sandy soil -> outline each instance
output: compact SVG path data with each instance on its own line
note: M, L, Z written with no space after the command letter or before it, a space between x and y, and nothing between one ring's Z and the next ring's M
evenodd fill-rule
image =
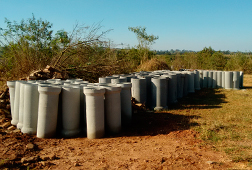
M190 117L168 113L157 113L135 110L133 116L133 121L131 126L123 129L121 133L116 136L107 136L101 139L88 140L85 136L69 139L60 138L46 139L40 139L33 135L27 135L22 133L9 123L11 119L6 109L0 109L0 169L29 169L33 168L38 169L222 169L245 168L247 167L241 163L234 163L223 153L215 151L213 146L208 146L198 138L199 134L195 131L188 129L189 126L184 124L189 122Z

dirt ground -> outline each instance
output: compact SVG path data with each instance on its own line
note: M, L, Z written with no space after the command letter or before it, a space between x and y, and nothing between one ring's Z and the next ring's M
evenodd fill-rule
M133 121L131 127L123 128L121 133L116 136L107 136L101 139L88 139L84 136L76 138L66 139L62 138L44 139L37 138L35 135L29 135L23 134L9 123L11 119L6 109L0 109L0 169L233 169L237 168L242 169L246 169L245 165L241 163L234 163L224 153L215 151L213 146L207 145L197 137L200 135L195 131L189 129L189 122L190 116L176 115L169 113L156 113L139 110L135 110L133 116Z

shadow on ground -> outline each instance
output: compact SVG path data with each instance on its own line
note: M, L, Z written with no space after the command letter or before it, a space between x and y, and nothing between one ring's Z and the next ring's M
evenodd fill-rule
M178 103L170 106L169 108L170 110L183 109L208 109L221 108L221 104L224 103L228 103L225 101L226 95L221 93L220 89L201 89L201 90L194 92L196 93L190 94L186 97L180 100L179 101Z
M168 110L163 112L141 111L136 111L133 114L133 118L132 125L128 127L124 127L121 133L115 136L111 136L109 137L124 136L137 136L152 135L150 136L161 134L167 134L173 131L184 130L188 129L194 126L199 126L196 122L192 123L191 119L200 118L199 116L192 115L188 115L172 114L169 110L199 109L210 109L221 108L221 103L226 103L225 99L225 95L221 93L219 89L203 89L192 94L191 94L184 98L179 100L177 104L170 105Z

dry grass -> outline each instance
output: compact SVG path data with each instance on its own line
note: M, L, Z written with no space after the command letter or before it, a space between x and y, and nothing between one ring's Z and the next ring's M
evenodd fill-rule
M145 62L138 66L137 71L148 71L163 70L168 70L170 69L166 62L161 59L153 58Z
M226 152L230 157L234 161L243 162L247 162L249 166L252 166L252 75L244 75L244 89L238 90L210 89L202 90L182 100L178 105L169 107L172 109L168 113L194 116L190 121L189 127L194 129L200 132L201 136L200 137L208 144L212 145L214 149Z

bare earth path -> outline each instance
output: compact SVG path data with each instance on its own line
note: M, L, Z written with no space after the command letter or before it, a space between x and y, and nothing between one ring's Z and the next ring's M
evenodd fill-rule
M0 169L26 169L30 168L41 169L233 169L235 168L246 169L246 166L241 163L234 163L224 153L215 151L212 146L208 146L202 141L197 138L199 134L197 132L190 129L190 116L185 116L177 114L172 114L168 112L164 113L155 113L138 110L134 112L132 126L123 129L121 133L116 136L106 136L105 138L92 140L86 138L85 136L71 139L56 138L52 139L40 139L33 135L26 135L19 132L9 125L7 125L10 120L9 116L1 110L0 113Z

